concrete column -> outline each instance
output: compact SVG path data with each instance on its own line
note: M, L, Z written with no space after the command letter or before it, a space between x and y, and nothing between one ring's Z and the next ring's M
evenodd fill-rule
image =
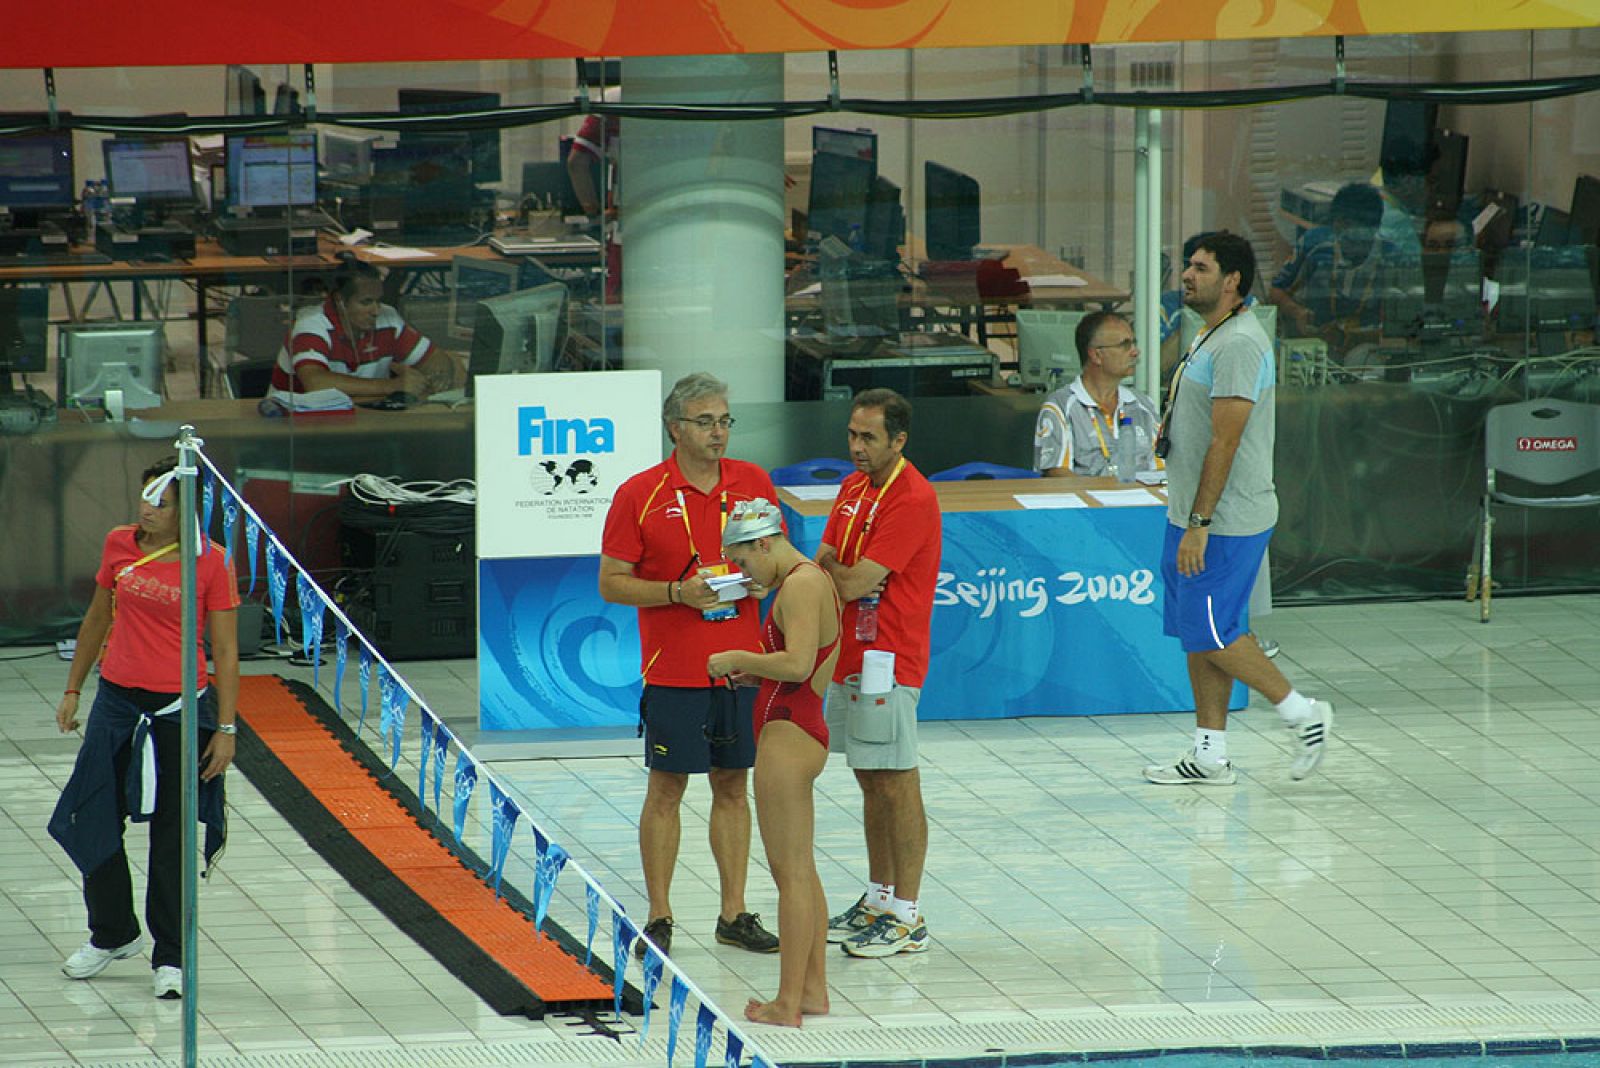
M623 364L630 369L660 369L665 390L684 374L705 370L728 382L734 403L782 401L784 389L784 196L782 120L680 121L623 119L619 136L619 196L623 261ZM622 100L631 103L696 103L777 101L783 98L783 58L780 54L698 57L647 57L622 60Z

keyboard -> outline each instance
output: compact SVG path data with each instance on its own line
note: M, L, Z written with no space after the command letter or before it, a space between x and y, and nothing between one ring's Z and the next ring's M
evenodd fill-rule
M96 251L84 251L80 252L48 252L0 255L0 267L57 266L84 266L108 264L113 262L110 256Z

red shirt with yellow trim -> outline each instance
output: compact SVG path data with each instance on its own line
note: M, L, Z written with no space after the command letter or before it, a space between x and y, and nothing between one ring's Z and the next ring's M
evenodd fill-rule
M776 503L776 492L766 472L755 464L726 458L720 461L720 482L705 494L684 478L674 455L629 479L616 491L605 523L601 550L605 556L633 564L635 577L655 581L672 581L692 575L696 567L717 564L723 560L721 536L725 517L738 502L760 497ZM700 689L714 685L704 669L711 653L734 648L761 651L757 601L749 597L736 601L739 617L721 622L706 622L698 609L680 604L638 607L641 642L641 671L647 684ZM697 550L701 559L690 566Z
M930 652L931 615L941 553L942 525L940 509L935 489L908 460L880 500L867 474L858 471L843 481L823 533L822 543L833 546L841 562L853 566L862 558L876 562L890 571L878 608L878 638L865 644L855 638L859 601L845 603L842 621L842 647L832 678L838 683L860 672L864 648L875 648L895 653L895 681L902 686L921 687L926 677Z
M151 551L138 545L136 525L116 526L106 537L95 583L114 592L114 614L101 670L102 677L118 685L169 694L182 691L182 667L178 653L181 641L181 561L177 548L137 567L131 567ZM208 612L236 609L239 602L235 577L221 546L214 542L196 557L196 604L198 675L202 686L208 681L203 643Z

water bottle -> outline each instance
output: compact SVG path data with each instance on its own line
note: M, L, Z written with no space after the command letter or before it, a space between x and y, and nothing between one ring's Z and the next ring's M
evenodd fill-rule
M111 198L108 182L104 179L96 183L95 205L97 221L97 225L101 227L108 227L112 221Z
M1139 449L1137 435L1131 416L1125 414L1120 417L1118 431L1113 448L1113 465L1117 481L1127 483L1135 481L1140 465Z
M878 615L880 598L878 593L873 592L863 596L857 600L857 614L855 624L855 640L866 643L874 642L878 635Z
M94 244L97 220L95 206L96 189L94 182L87 179L80 195L81 213L85 223L86 243Z

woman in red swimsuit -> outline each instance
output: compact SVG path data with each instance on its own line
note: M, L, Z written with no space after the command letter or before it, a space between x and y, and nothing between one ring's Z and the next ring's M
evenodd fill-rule
M758 498L736 505L724 530L725 555L757 586L777 591L763 631L763 653L737 649L715 653L708 659L707 674L739 681L743 675L761 679L753 721L757 740L754 786L760 832L779 895L780 980L777 997L768 1003L751 998L744 1013L752 1021L799 1027L803 1015L823 1014L829 1010L825 968L827 906L814 860L814 782L826 764L828 735L823 716L823 699L838 653L841 612L831 578L787 541L777 506Z

